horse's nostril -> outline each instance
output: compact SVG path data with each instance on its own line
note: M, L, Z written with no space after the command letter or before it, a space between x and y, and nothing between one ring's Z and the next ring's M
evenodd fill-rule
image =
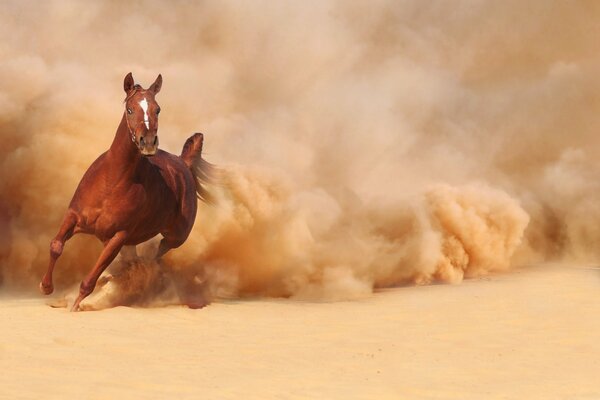
M156 146L157 144L158 146L158 138L159 137L155 136L153 144Z
M140 146L143 146L141 147L145 146L145 140L142 136L140 139Z

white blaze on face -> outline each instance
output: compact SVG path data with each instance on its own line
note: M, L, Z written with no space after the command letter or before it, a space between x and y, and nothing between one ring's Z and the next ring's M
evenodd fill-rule
M149 125L148 112L148 103L146 99L144 97L139 103L140 106L144 112L144 122L146 126L147 129L149 129Z

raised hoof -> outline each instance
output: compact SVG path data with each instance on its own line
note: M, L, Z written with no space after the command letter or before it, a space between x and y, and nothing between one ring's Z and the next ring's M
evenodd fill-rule
M53 289L54 289L52 284L48 285L44 285L44 283L42 282L40 282L39 287L41 293L45 295L49 295L49 294L53 293Z

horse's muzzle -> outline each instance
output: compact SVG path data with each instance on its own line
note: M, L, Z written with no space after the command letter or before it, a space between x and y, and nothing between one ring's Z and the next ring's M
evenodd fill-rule
M139 142L139 146L138 146L142 155L146 156L150 156L155 155L158 149L159 140L157 135L155 135L152 140L148 140L144 137L141 137Z

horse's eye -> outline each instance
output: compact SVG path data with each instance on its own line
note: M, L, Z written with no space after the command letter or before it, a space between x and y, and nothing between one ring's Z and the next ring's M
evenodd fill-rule
M127 113L131 115L132 114L132 110L129 108L127 108Z
M161 110L159 107L156 111L157 116L160 112Z

